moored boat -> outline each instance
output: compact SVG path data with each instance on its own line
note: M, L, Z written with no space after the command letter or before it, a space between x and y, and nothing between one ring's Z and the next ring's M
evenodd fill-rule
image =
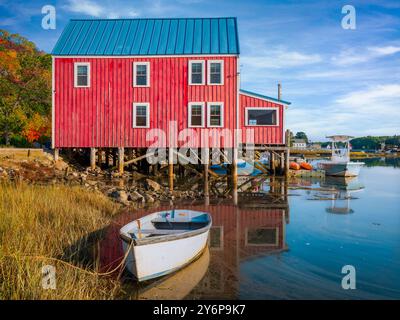
M124 251L127 256L125 263L126 267L139 281L143 281L163 276L175 272L193 261L200 256L207 244L208 235L212 224L210 213L205 212L179 209L163 211L154 213L133 221L121 228L120 233Z
M336 135L327 137L332 140L331 148L332 152L331 160L322 161L318 163L318 167L323 170L324 170L326 175L329 176L354 177L359 175L360 169L364 164L363 162L354 162L350 161L350 145L349 140L353 137L342 135ZM338 145L339 142L343 143L344 147L340 149Z

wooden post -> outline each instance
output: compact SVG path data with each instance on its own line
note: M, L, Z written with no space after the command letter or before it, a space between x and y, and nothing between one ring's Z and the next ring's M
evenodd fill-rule
M290 151L288 148L285 153L285 175L287 179L289 176L289 163Z
M234 148L233 152L232 171L231 169L232 179L232 194L234 205L237 205L238 203L238 192L237 194L238 188L238 180L237 173L238 175L237 166L237 148Z
M96 148L90 148L90 167L93 171L96 167Z
M103 160L103 152L102 148L98 148L97 157L98 166L101 168Z
M118 150L118 164L119 174L123 174L124 170L124 147L119 147Z
M109 166L109 161L110 153L110 149L108 148L106 148L105 153L105 164L108 169Z
M56 163L59 159L59 150L60 149L56 148L54 150L54 160Z
M285 151L282 151L280 155L280 175L284 175L285 173Z
M209 168L209 150L207 147L205 152L204 173L203 171L204 179L204 195L205 197L209 197L209 176L208 172Z
M290 131L288 128L285 133L285 143L286 147L285 156L285 175L287 179L289 176L289 166L290 148Z
M169 190L172 192L174 188L174 174L173 153L173 148L170 147L168 150L169 150L168 160L169 166L168 165L169 181Z
M112 163L113 167L116 167L117 162L116 158L117 159L116 155L116 151L113 147L112 152Z

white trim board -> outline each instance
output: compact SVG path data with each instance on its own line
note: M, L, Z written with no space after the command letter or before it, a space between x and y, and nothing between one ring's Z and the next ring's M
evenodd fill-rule
M134 102L132 105L133 110L132 115L132 128L138 128L136 129L145 128L150 128L150 103L144 102ZM136 107L139 106L145 106L146 108L146 126L137 126L136 123Z
M188 127L191 128L204 128L205 126L205 103L203 102L189 102L188 105ZM202 109L201 121L201 125L200 126L196 125L192 125L191 123L192 107L194 105L200 105Z
M239 55L237 54L189 54L184 54L180 55L52 55L52 57L57 58L83 58L81 59L88 58L135 58L139 59L154 58L174 58L174 57L178 58L187 57L191 58L196 57L202 58L219 57L239 57Z
M207 127L214 128L220 128L224 127L224 103L222 102L207 102ZM221 125L218 126L210 124L210 117L211 115L210 110L210 106L213 105L218 105L220 106L221 114Z
M197 85L206 85L206 80L205 82L206 77L205 72L206 74L205 61L206 60L189 60L188 63L188 85L196 86ZM194 64L195 63L201 63L202 65L202 79L201 83L192 83L192 64Z
M52 143L52 149L56 148L55 147L55 60L53 56L52 59L52 140L51 145Z
M151 71L150 62L146 61L137 61L133 62L133 87L150 87L150 81ZM139 65L146 65L146 84L144 85L138 85L136 82L136 71L137 73L136 67Z
M247 127L279 127L280 123L279 118L279 107L245 107L245 121L244 125ZM248 110L269 110L267 111L275 110L276 112L276 122L278 123L271 125L249 125L248 122Z
M74 88L90 88L91 84L91 71L90 62L74 62ZM79 85L78 84L77 78L78 76L77 68L80 66L87 66L87 86Z
M220 85L224 85L224 60L207 60L207 85L215 85L219 86ZM221 65L221 82L219 83L211 83L210 78L211 74L210 70L211 72L210 64L213 63L220 63Z
M290 104L282 102L278 102L274 100L266 98L259 97L259 96L248 93L245 93L239 90L239 95L241 94L247 96L258 99L274 103L280 105L289 106Z

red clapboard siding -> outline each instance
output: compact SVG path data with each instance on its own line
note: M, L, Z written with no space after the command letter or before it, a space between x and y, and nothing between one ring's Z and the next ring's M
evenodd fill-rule
M150 129L157 128L161 129L168 133L168 121L177 121L178 131L188 127L188 102L224 102L224 128L235 129L236 125L237 81L237 56L222 56L190 57L183 57L111 58L73 58L55 57L55 103L54 107L55 125L55 147L149 147L153 141L146 141L146 133L150 130L141 128L132 128L133 102L150 102ZM224 60L224 85L188 86L188 61L196 59L208 60L212 59ZM134 61L150 61L150 88L133 88L133 65ZM90 62L90 88L74 88L74 62ZM197 132L200 138L200 128L193 128ZM201 146L198 142L193 146Z
M239 96L240 104L240 128L244 129L249 128L254 129L254 144L284 144L284 122L283 115L284 109L283 105L261 99L251 96L240 93ZM246 107L275 107L279 108L279 126L245 126L245 115ZM244 143L246 140L246 131L242 129L242 137Z

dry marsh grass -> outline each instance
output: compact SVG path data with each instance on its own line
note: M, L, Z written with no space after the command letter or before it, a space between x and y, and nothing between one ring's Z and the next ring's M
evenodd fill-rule
M79 187L55 186L43 186L19 184L0 183L0 299L111 299L115 297L120 289L119 282L109 277L104 277L87 273L56 261L47 261L41 258L33 258L28 256L44 256L60 259L91 272L98 271L99 267L96 256L96 244L102 238L103 230L110 222L113 216L118 210L118 206L102 194L90 192ZM54 265L56 269L56 289L42 289L42 267L47 264Z

